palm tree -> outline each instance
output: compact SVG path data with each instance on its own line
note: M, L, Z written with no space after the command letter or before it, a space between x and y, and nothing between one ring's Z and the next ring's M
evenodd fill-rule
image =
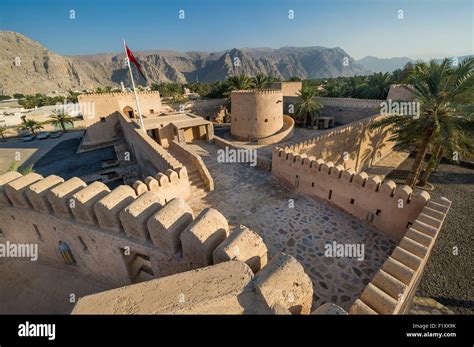
M309 116L311 121L311 126L313 126L315 120L319 117L319 113L322 108L322 104L315 99L317 92L313 87L305 86L297 93L298 99L295 106L295 118L299 120L306 127L308 118Z
M5 126L0 126L0 136L2 139L2 141L6 142L6 138L5 136L9 131L10 133L10 129L9 129Z
M43 127L40 123L36 121L31 119L27 119L23 118L23 122L21 126L20 127L19 126L20 130L29 132L33 135L36 135L37 131L41 129L43 129Z
M55 110L54 109L53 114L48 117L53 119L51 123L56 127L61 127L65 132L67 131L66 126L66 124L70 124L72 127L74 124L73 117L69 116L71 115L66 114L64 110Z
M67 90L68 95L67 97L68 101L75 103L78 102L78 95L81 94L70 89Z
M431 156L425 168L420 175L419 182L420 187L426 185L430 176L437 168L441 160L444 152L448 154L452 161L459 161L459 156L470 155L474 150L474 123L473 119L474 111L473 105L474 99L473 88L474 80L472 76L474 69L474 58L470 58L465 60L457 67L451 68L451 78L450 83L452 84L466 76L470 76L470 82L466 81L465 91L459 94L455 101L456 105L455 112L455 116L443 121L447 124L438 132L436 137L430 145L429 151L431 152Z
M20 167L20 163L17 161L13 161L10 166L8 170L8 171L12 171L21 173L23 175L34 172L33 165L31 165L25 168L21 169Z
M391 77L390 73L385 73L379 72L381 73L375 73L372 75L368 76L367 83L370 89L371 97L375 99L379 99L383 100L386 99L390 87L391 81Z
M261 73L259 73L254 77L253 78L253 84L255 89L264 89L268 88L271 82L271 80L268 76Z
M234 90L245 90L252 89L254 86L253 82L251 78L243 74L241 74L236 76L232 76L227 79L227 88L226 95L230 95L230 93Z
M392 132L391 139L396 141L396 149L415 149L416 153L415 159L406 181L412 188L416 185L425 164L425 158L431 148L434 164L427 163L427 175L431 172L440 158L444 148L462 153L472 149L473 121L473 110L468 103L472 104L474 85L474 59L467 59L459 68L451 68L447 59L439 64L432 60L429 64L421 63L416 65L409 79L414 89L413 93L416 99L420 104L420 114L417 118L404 115L390 115L372 125L372 127L383 127Z

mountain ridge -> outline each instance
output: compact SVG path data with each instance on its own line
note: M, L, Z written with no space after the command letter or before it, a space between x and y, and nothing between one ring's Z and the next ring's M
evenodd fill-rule
M231 75L242 73L249 75L261 73L283 79L294 77L302 78L324 78L367 74L371 72L361 66L340 47L328 48L320 46L300 47L287 46L276 49L264 47L254 48L234 48L218 52L195 51L183 52L168 50L150 50L133 52L141 63L149 82L212 82L223 80ZM47 93L53 91L92 89L102 86L119 87L122 81L126 86L130 84L127 67L124 63L124 53L114 52L80 55L61 55L48 49L36 41L16 32L0 31L0 45L5 48L0 54L0 94L27 93ZM134 71L134 77L138 83L144 85L145 81L138 76ZM343 66L343 58L348 58L349 66ZM18 56L21 62L19 66L15 66L15 60ZM234 63L237 57L239 61L238 67Z

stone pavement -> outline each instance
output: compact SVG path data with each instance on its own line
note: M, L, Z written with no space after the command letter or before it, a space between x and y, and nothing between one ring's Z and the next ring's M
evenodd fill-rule
M214 178L215 190L202 197L191 198L189 202L194 210L198 212L207 207L214 207L224 214L234 228L243 224L259 233L269 248L270 256L279 251L292 255L302 263L314 286L313 309L327 302L332 302L348 310L395 247L395 243L382 233L333 206L296 193L281 185L270 173L245 164L217 162L217 148L213 143L197 142L187 146L200 155ZM324 256L325 245L334 241L340 243L363 244L365 248L365 258L361 262L355 258L337 258Z

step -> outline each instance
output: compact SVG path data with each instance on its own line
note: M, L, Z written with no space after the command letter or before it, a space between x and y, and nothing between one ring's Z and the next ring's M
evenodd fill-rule
M384 314L392 314L397 306L397 300L396 300L382 290L370 282L362 293L360 299L366 304L374 310L379 313Z

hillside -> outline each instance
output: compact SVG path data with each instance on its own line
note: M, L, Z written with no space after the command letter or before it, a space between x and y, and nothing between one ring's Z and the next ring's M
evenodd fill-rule
M313 78L360 75L370 73L353 59L341 48L316 47L285 47L277 49L263 48L253 48L233 49L221 52L181 52L156 50L136 52L137 57L141 63L149 82L184 82L189 81L211 82L222 80L235 73L243 73L250 75L262 73L284 79L292 77ZM0 45L5 48L0 51L0 94L48 92L55 91L91 89L101 86L120 86L120 81L129 86L128 72L125 66L123 53L110 53L76 56L63 56L49 50L41 44L18 33L2 31L0 35ZM20 57L21 63L20 67L15 65L15 57ZM349 66L343 66L343 60L346 56L349 60ZM233 66L236 58L240 59L240 66ZM137 75L138 84L145 84Z

